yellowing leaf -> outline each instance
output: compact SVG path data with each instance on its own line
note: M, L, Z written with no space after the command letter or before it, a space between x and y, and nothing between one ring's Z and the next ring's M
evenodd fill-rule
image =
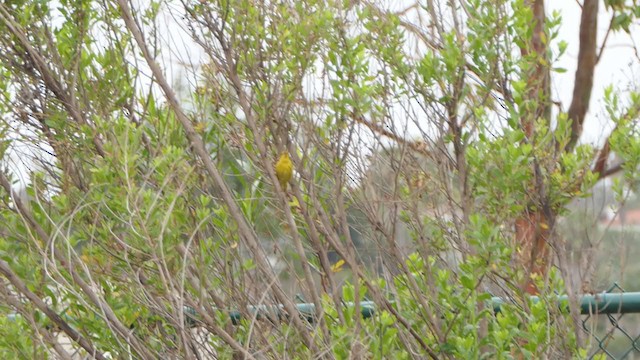
M194 125L194 129L197 133L201 133L204 132L206 124L203 122L196 122Z
M289 204L292 209L299 209L300 207L300 205L298 199L295 197L293 197Z

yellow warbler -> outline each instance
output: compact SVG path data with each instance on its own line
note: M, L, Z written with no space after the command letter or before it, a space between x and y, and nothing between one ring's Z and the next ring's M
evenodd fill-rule
M331 265L331 271L334 273L340 272L342 269L345 263L345 261L344 259L340 259L335 263Z
M292 176L293 169L293 165L290 159L289 155L287 151L283 151L276 164L275 165L275 169L276 175L280 183L280 185L283 191L286 191L287 185Z

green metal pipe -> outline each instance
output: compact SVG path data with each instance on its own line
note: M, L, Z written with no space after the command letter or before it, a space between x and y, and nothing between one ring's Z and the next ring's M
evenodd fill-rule
M583 295L580 302L580 311L582 315L597 314L615 314L640 313L640 292L629 292L625 293L604 293ZM495 313L500 312L500 308L506 301L498 296L491 299ZM568 305L569 297L565 295L559 297L557 301L563 309L568 310ZM539 302L539 297L532 297L533 302Z
M640 292L629 292L625 293L605 293L585 295L581 298L580 310L582 315L597 314L611 314L640 313ZM262 305L260 306L248 306L248 313L258 319L270 319L276 321L282 320L287 318L282 305ZM312 323L315 317L315 305L312 303L298 303L296 306L301 316ZM365 301L360 303L360 307L363 318L370 318L375 314L376 306L374 302L370 301ZM498 297L493 297L491 301L494 312L499 313L501 306L508 301ZM569 299L567 295L558 297L557 301L560 307L568 311L568 303ZM230 311L230 318L234 324L238 324L243 315L238 311ZM539 302L539 297L532 297L533 302ZM353 306L353 303L348 303L347 306Z
M257 319L278 320L282 320L287 318L282 305L262 305L258 306L248 306L248 313ZM316 316L315 308L315 304L311 303L298 303L296 307L300 315L308 321L313 322ZM370 318L375 312L375 304L371 301L364 301L360 303L361 313L364 318ZM241 311L231 311L229 314L233 324L238 324L242 317ZM353 304L351 303L346 306L353 306Z
M597 314L615 314L640 313L640 292L629 292L625 293L604 293L585 295L581 297L580 310L582 315ZM247 311L249 316L264 320L279 321L289 318L282 305L261 305L259 306L248 306ZM312 323L315 319L316 315L315 304L311 303L298 303L296 306L300 316ZM375 314L376 306L374 302L370 301L364 301L360 303L360 308L363 318L370 318ZM189 307L185 307L186 323L190 326L196 326L198 321L195 310ZM495 313L501 312L501 306L509 301L498 297L493 297L490 301ZM239 311L235 310L228 313L233 324L238 324L244 315ZM568 311L568 301L569 299L567 295L558 297L557 301L561 308ZM15 320L17 314L8 314L8 320ZM532 297L533 302L539 301L539 297ZM354 306L353 303L347 303L346 306Z
M605 293L583 296L581 300L581 314L607 314L630 313L640 313L640 292L630 292L628 293Z

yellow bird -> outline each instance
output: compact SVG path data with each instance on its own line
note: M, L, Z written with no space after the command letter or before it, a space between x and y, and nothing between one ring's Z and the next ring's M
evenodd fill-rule
M331 265L331 271L334 273L340 272L342 269L345 263L345 259L341 259Z
M275 171L281 187L283 191L286 191L287 185L292 176L293 169L293 165L290 159L289 155L287 151L283 151L281 155L275 165Z

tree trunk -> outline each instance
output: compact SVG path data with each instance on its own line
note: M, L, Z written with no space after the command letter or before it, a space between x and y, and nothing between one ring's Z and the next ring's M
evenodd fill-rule
M546 18L544 0L530 0L529 5L531 6L535 22L533 34L527 47L522 47L521 52L523 56L534 55L535 63L527 76L527 81L529 88L527 95L530 101L537 104L537 106L524 112L521 121L522 128L526 136L526 141L535 142L534 125L539 119L543 119L550 123L551 109L550 73L549 68L549 56L544 34L544 27ZM544 276L548 267L549 259L549 251L547 242L549 238L549 223L538 205L538 210L532 211L528 209L515 221L515 236L517 243L517 262L525 271L525 278L521 286L528 294L536 294L540 291L536 287L531 277ZM544 193L539 193L535 196L540 203L544 202ZM534 179L538 183L544 182L544 179ZM540 186L535 186L536 190L541 191ZM536 171L536 178L541 174Z
M535 211L526 213L515 221L515 235L518 246L517 255L517 262L524 268L525 276L522 286L523 291L529 294L534 295L538 294L540 289L536 288L534 278L545 276L549 267L550 259L550 254L548 242L550 233L549 228L549 222L544 215L542 211Z

